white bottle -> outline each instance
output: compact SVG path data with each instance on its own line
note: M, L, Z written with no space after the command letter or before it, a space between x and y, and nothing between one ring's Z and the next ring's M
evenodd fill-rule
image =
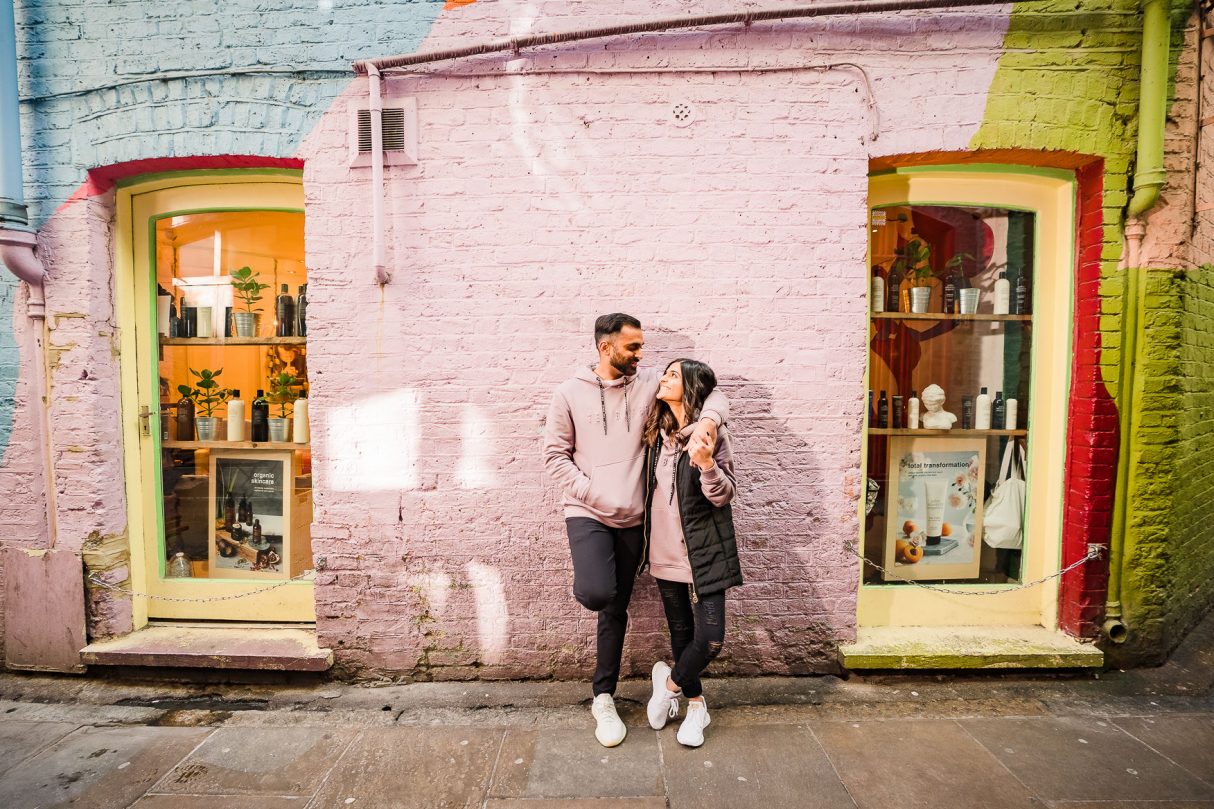
M885 281L880 275L874 275L871 282L871 304L872 312L877 313L884 312L886 295Z
M1010 308L1010 302L1011 288L1005 272L1000 272L998 278L994 284L994 292L993 313L997 315L1004 315L1009 314Z
M1005 429L1012 430L1017 429L1018 401L1015 398L1005 400Z
M991 398L988 393L986 387L982 387L975 401L975 418L974 427L978 430L987 430L991 429Z
M309 439L308 412L308 403L307 399L301 397L295 401L293 411L294 415L293 428L293 441L296 443L308 443Z
M233 390L233 397L227 404L227 441L245 441L245 436L245 402L241 399L239 390Z
M918 429L920 416L920 401L916 390L912 390L912 394L907 403L907 427L910 429Z

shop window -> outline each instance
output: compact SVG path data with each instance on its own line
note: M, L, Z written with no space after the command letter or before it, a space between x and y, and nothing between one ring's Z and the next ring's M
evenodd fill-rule
M1025 477L1020 461L1031 427L1032 366L1035 213L1009 209L958 205L891 205L872 209L870 233L870 280L869 413L866 439L867 483L864 529L864 583L898 585L908 581L962 583L1016 583L1022 577L1023 538L997 529L998 513L987 526L985 505L1007 457L1016 476Z
M311 520L311 467L307 409L307 272L304 261L304 214L292 211L244 210L172 214L154 219L154 265L160 413L161 553L165 578L279 580L296 577L312 567L309 527Z

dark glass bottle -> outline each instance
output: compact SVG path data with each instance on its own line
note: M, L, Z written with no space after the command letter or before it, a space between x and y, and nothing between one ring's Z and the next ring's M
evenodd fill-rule
M896 264L890 269L887 280L886 295L887 297L885 311L896 313L902 311L901 302L901 287L904 276Z
M874 408L874 393L870 388L868 391L868 400L867 411L869 426L876 426L876 412Z
M956 274L950 274L945 281L943 292L943 311L946 315L955 313L959 287Z
M169 331L169 336L174 338L181 336L180 331L180 319L178 316L175 300L170 298Z
M880 428L887 428L889 425L888 421L889 415L889 404L886 392L884 390L880 393L877 405L877 426Z
M280 293L276 300L276 336L293 336L295 316L295 307L294 302L288 291L288 285L284 283L281 287Z
M265 442L269 440L268 422L269 414L269 404L264 395L264 390L258 389L257 394L251 405L251 440L255 442Z
M896 429L902 429L906 428L904 398L900 395L894 395L892 398L892 426Z
M1015 314L1025 315L1029 313L1029 300L1028 289L1024 270L1022 269L1017 278L1015 289Z
M242 495L239 505L238 514L238 520L240 523L247 524L251 523L253 519L251 503L246 496Z
M991 427L994 429L1006 429L1006 405L1002 391L997 391L992 404L992 416Z
M187 338L192 338L197 336L197 307L185 306L183 302L181 309L181 317L179 325L179 336Z
M254 545L260 545L262 542L262 527L259 519L253 521L252 536L252 541Z
M232 527L237 520L236 504L232 495L228 494L225 498L224 503L224 526L226 530L230 531Z
M296 303L296 336L307 336L306 314L307 310L307 284L301 284L298 289L298 297Z
M971 395L966 395L962 397L962 416L961 425L962 429L974 429L975 401L975 397Z
M177 402L176 435L178 441L193 441L195 436L195 404L189 397L184 396Z

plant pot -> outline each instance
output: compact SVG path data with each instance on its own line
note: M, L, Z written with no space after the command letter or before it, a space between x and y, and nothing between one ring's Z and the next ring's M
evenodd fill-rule
M217 427L219 419L217 417L197 416L195 420L199 441L212 441L216 440Z
M930 305L931 287L925 286L919 286L911 288L910 293L911 313L927 313Z
M269 433L269 438L271 442L284 442L289 440L288 438L291 421L289 418L272 417L268 419Z
M234 312L233 316L235 332L235 336L240 337L252 337L256 336L256 313L248 312Z

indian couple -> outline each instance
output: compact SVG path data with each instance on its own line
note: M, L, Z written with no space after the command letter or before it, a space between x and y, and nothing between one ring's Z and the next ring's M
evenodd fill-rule
M730 503L735 491L726 397L716 389L716 375L704 362L679 358L663 369L639 369L645 342L639 319L616 312L596 318L597 364L582 369L556 389L548 414L544 442L545 469L563 492L564 511L573 568L573 593L579 603L597 613L597 664L592 682L596 740L608 748L622 743L628 731L613 705L635 579L647 570L657 583L670 633L672 661L657 660L652 667L652 695L646 708L650 726L658 731L679 714L680 699L687 698L686 715L676 736L682 745L700 747L710 721L700 677L725 642L725 590L742 583Z

